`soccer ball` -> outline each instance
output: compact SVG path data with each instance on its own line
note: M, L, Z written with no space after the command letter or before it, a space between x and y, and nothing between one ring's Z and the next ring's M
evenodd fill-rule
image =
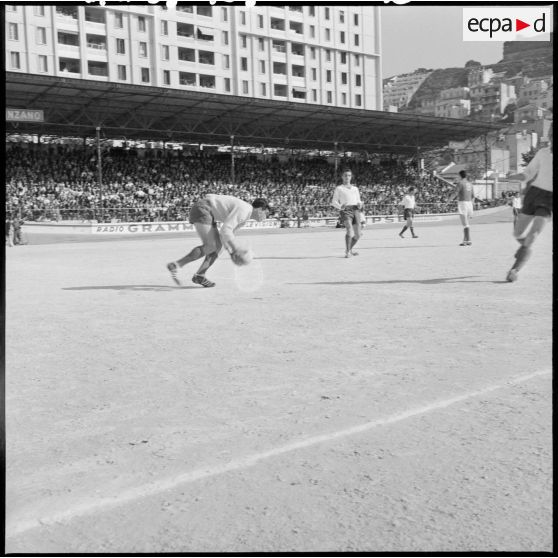
M246 249L239 249L231 254L231 257L234 264L238 266L245 266L249 264L252 260L253 256L251 251Z

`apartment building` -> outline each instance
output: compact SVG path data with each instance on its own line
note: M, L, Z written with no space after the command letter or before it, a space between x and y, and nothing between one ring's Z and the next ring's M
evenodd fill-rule
M178 4L175 9L160 5L114 5L107 7L61 3L57 5L6 5L6 71L168 88L361 109L382 110L382 96L379 7L360 5L315 5L222 6Z
M490 83L474 85L470 89L471 117L478 119L489 120L497 118L504 113L505 107L510 103L516 101L515 86L503 83L496 83L490 82Z
M424 81L432 72L413 72L415 73L395 76L386 81L383 90L383 104L384 110L388 110L390 106L401 108L406 106L420 86Z

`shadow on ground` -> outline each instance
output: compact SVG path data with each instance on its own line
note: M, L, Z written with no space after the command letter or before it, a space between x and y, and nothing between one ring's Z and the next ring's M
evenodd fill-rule
M482 281L469 280L479 276L464 276L462 277L456 277L415 280L410 279L404 280L396 279L392 280L350 281L323 282L301 283L288 283L292 285L348 285L371 284L418 284L431 285L453 283L483 283L502 284L508 282L504 280L500 281Z
M70 287L63 288L63 290L75 291L96 290L105 290L128 291L169 291L189 289L202 289L203 287L191 285L185 286L139 285L108 285L104 286L92 286Z

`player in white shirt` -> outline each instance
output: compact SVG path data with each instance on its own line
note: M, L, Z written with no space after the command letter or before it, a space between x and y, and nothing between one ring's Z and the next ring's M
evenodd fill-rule
M413 238L419 238L414 232L413 223L414 211L416 207L415 194L415 187L411 186L408 190L408 192L403 198L399 205L403 205L404 209L404 217L406 220L406 224L398 235L402 238L404 233L407 229L410 229Z
M340 211L340 220L346 228L345 243L345 257L355 256L359 253L352 250L361 236L361 218L360 211L362 207L362 203L358 189L355 185L351 184L352 174L351 170L348 169L343 171L342 176L343 184L337 186L334 192L331 205Z
M517 281L519 270L525 265L531 254L531 248L534 242L552 216L553 202L553 171L552 124L549 130L549 146L539 150L523 172L509 177L513 180L520 180L528 183L521 211L517 218L514 229L514 236L521 245L515 255L515 261L507 276L507 281L512 282Z
M222 248L226 249L234 263L241 266L247 255L247 250L240 249L236 244L234 234L240 228L250 219L261 221L266 218L269 206L266 200L262 198L255 199L251 204L232 196L224 195L209 194L200 200L194 203L190 210L189 217L189 222L193 224L198 235L202 241L202 245L196 247L186 255L177 261L168 263L167 268L176 284L181 285L177 275L178 270L186 264L204 257L204 261L192 278L193 282L204 287L214 287L215 283L206 278L205 274L209 268L216 260ZM221 228L217 230L217 222L221 222Z

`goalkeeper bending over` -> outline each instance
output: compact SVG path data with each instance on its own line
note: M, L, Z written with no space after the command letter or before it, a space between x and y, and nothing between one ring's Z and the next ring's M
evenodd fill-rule
M192 205L189 216L189 222L193 224L202 244L177 261L167 264L167 268L176 284L181 285L178 275L178 270L186 264L204 257L202 264L192 278L193 282L204 287L214 287L215 283L206 278L205 274L218 257L223 246L228 251L235 265L242 265L248 263L248 251L238 248L235 243L234 233L239 229L250 219L261 221L266 218L269 207L267 201L262 198L257 198L250 204L235 197L226 195L209 194ZM220 230L217 229L217 221L222 223Z

